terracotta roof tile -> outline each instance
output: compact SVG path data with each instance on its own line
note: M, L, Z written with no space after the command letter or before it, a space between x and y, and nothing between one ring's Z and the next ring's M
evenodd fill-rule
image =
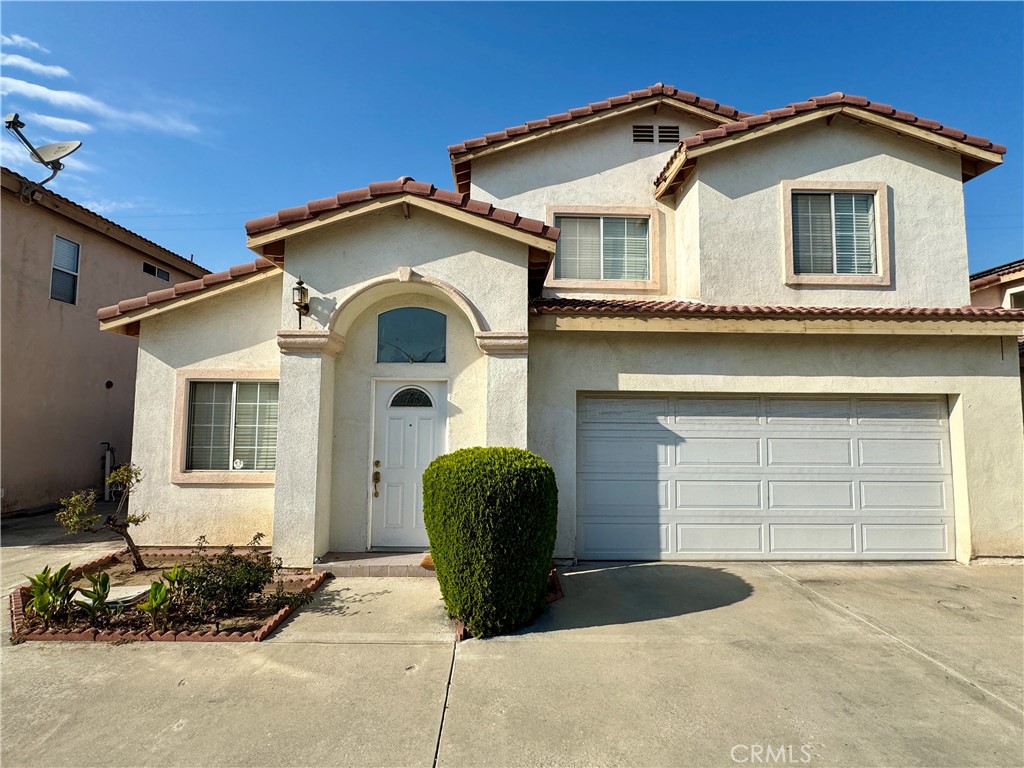
M974 273L970 275L971 288L975 289L998 282L1000 277L1017 272L1024 272L1024 259L1020 259L1011 262Z
M165 289L151 292L143 296L123 300L114 305L97 309L97 318L102 321L110 320L126 313L172 300L181 296L201 291L213 286L226 283L242 277L276 267L270 260L259 258L253 262L232 266L227 270L205 275L200 279L183 282Z
M818 109L839 105L847 105L863 108L958 141L1000 154L1006 154L1006 146L994 143L985 137L971 136L958 129L943 125L937 121L921 118L912 113L894 109L891 105L872 101L864 97L836 92L827 95L813 97L805 101L794 103L782 108L769 110L759 115L748 115L739 120L683 138L677 148L656 180L655 184L661 184L667 176L667 171L683 149L697 147L760 125Z
M455 156L485 146L497 144L523 134L548 128L554 125L585 117L620 106L657 97L667 97L677 101L689 104L695 104L701 108L726 118L733 119L743 118L750 115L734 108L696 95L689 92L677 90L674 86L657 83L649 87L631 91L625 94L590 103L583 107L575 108L538 120L532 120L500 131L488 133L481 137L470 139L448 147L450 155L456 160Z
M488 202L471 199L467 194L437 188L429 183L416 181L408 176L395 180L370 183L367 187L338 193L335 197L312 201L306 205L283 209L276 214L262 217L246 222L246 231L249 236L270 232L288 223L313 219L325 211L341 209L359 202L401 194L407 194L441 203L543 238L556 241L560 230L541 221L523 217L515 212L496 208Z
M559 298L534 299L529 306L532 314L628 316L703 317L782 319L883 319L916 320L946 319L957 320L1009 320L1024 323L1024 310L969 307L947 308L894 307L890 308L868 307L841 308L829 307L731 305L710 305L697 302L619 299Z

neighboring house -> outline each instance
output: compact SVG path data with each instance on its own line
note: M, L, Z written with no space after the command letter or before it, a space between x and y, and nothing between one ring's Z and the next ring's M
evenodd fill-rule
M979 307L1001 307L1011 309L1024 309L1024 259L1022 259L970 275L971 305ZM1022 385L1022 399L1024 399L1024 335L1018 339L1018 355Z
M126 295L152 290L205 275L208 271L75 203L43 188L28 205L19 194L27 179L3 167L0 254L2 289L2 445L0 449L0 480L4 512L51 504L72 490L102 484L101 440L114 444L118 461L130 459L137 350L136 340L99 332L95 323L95 310Z
M552 463L560 485L556 557L588 559L944 559L1020 555L1024 530L1024 450L1017 372L1005 349L1024 328L1024 311L970 308L962 183L1002 163L1003 146L860 97L833 94L754 116L658 83L651 87L449 147L457 192L407 178L372 184L247 222L248 246L261 257L250 264L100 310L101 328L140 337L135 458L149 473L137 501L151 515L138 534L144 543L243 542L255 531L272 531L274 550L289 565L306 565L328 551L426 547L419 476L437 453L474 445L526 446Z

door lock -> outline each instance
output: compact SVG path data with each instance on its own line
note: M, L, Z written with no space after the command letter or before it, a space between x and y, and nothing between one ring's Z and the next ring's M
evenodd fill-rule
M381 479L381 475L380 471L374 471L372 475L373 489L373 494L374 498L379 497L379 492L377 486Z

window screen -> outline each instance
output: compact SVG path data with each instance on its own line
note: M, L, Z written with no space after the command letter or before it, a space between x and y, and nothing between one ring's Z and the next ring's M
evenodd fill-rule
M75 304L77 299L77 285L79 270L79 245L59 236L55 236L52 261L50 298L64 303Z
M190 470L273 470L276 465L276 451L278 404L278 382L191 382L189 394L189 418L186 468Z
M876 270L876 257L874 195L868 194L838 193L794 193L792 201L794 273L799 274L874 274Z
M645 218L613 217L557 217L555 223L561 232L557 246L555 265L555 277L561 279L598 280L633 280L640 281L649 279L649 220Z

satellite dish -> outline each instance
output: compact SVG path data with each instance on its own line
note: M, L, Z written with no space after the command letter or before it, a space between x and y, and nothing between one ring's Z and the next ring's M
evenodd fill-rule
M75 140L49 144L38 148L31 155L33 161L47 165L51 163L59 161L71 154L81 147L82 142Z
M43 181L37 182L23 181L20 196L28 205L41 196L40 189L55 177L64 167L61 160L74 152L81 147L82 142L76 140L53 143L36 149L20 130L26 126L20 119L18 113L12 113L4 116L4 124L7 131L17 138L28 150L32 160L43 165L51 171L51 175Z

